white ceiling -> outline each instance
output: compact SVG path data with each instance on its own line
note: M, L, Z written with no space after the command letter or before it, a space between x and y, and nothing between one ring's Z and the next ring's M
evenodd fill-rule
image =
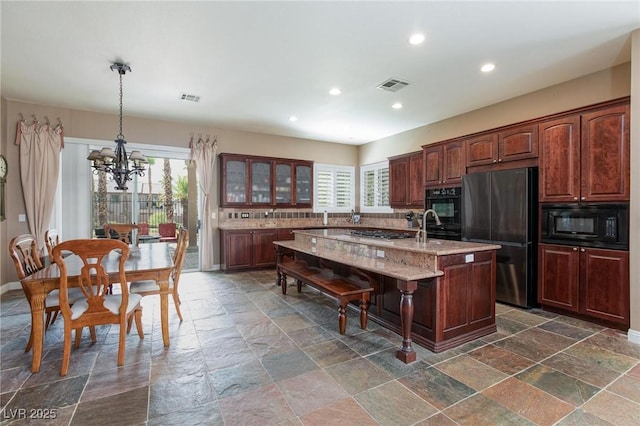
M1 1L1 95L7 99L108 113L118 112L118 74L108 68L114 61L125 61L133 70L124 76L124 115L134 116L352 144L362 144L630 61L630 32L640 27L640 1L620 1L400 2L396 1L360 2L240 2L161 2L157 1L135 2L23 2ZM395 93L379 90L376 86L391 77L408 80L411 85ZM426 34L426 41L420 46L409 45L408 38L414 31ZM178 99L183 92L200 96L200 103L189 103ZM497 69L487 75L479 71L481 64L494 61ZM343 90L337 98L327 93L335 85ZM405 105L400 111L390 107L397 100ZM299 118L295 123L287 119L293 114Z

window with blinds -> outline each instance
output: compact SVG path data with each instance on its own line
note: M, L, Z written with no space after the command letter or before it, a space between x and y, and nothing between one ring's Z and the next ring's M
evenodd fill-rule
M388 161L384 161L378 163L361 166L360 170L361 194L360 199L361 201L360 212L390 212L394 211L390 208L389 195L389 168Z
M340 166L314 163L314 212L350 212L354 208L355 190L355 171L354 167L348 166Z

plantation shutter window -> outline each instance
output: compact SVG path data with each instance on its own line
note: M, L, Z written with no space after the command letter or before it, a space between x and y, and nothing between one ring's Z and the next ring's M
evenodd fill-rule
M355 188L355 172L353 167L321 164L316 163L314 166L315 185L314 190L314 212L349 212L354 208Z
M389 170L388 161L384 161L378 163L361 166L361 174L360 178L361 186L361 203L360 212L392 212L389 201Z

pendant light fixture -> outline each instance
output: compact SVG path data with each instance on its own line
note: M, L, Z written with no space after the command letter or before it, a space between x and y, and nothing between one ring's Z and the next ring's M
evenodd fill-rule
M144 177L145 165L148 162L145 156L139 151L132 151L128 159L125 147L126 141L122 132L123 110L123 99L122 78L125 73L132 70L128 65L121 63L115 63L109 68L118 72L120 81L119 128L119 132L115 140L116 145L115 152L112 148L104 147L101 151L93 150L89 155L87 159L92 162L94 173L105 172L111 174L116 184L116 190L127 191L126 183L131 180L134 174ZM132 167L128 168L130 160Z

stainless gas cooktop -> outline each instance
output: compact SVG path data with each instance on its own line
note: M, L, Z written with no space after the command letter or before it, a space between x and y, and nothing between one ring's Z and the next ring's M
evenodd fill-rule
M411 234L411 233L395 231L366 230L351 230L350 235L362 237L374 238L381 239L398 239L411 238L415 237L415 233Z

